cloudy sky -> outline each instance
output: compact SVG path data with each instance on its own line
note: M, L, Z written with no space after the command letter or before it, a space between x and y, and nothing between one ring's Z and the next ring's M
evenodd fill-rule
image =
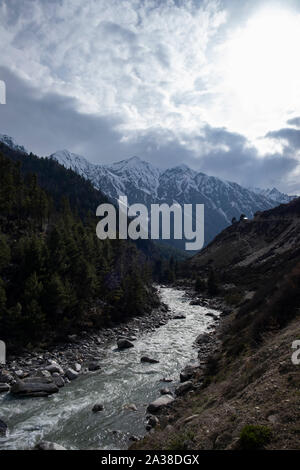
M0 133L8 133L29 150L43 156L64 148L84 156L93 162L105 163L120 160L135 155L163 167L184 163L201 171L238 182L247 186L276 187L291 194L300 192L300 0L294 0L67 0L0 0L0 79L5 81L7 89L7 105L0 105Z

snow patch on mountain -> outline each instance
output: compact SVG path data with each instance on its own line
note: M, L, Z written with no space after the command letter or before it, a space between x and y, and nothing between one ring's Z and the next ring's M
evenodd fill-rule
M257 194L259 194L278 203L278 204L285 203L289 203L289 202L297 197L296 195L292 196L286 194L279 191L277 188L273 187L272 189L268 188L267 189L255 188L248 188Z
M19 151L23 153L28 154L28 151L22 146L17 143L16 142L12 137L5 134L0 134L0 142L4 143L6 145L10 148L14 150Z

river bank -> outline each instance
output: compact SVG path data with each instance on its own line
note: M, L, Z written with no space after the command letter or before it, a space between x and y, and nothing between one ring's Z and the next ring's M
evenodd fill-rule
M148 316L146 331L140 324L140 333L133 330L138 327L136 323L130 323L118 330L109 333L109 339L100 346L93 339L92 354L90 348L88 355L84 350L84 343L71 343L72 358L66 360L66 365L72 365L79 355L83 355L86 361L96 361L101 368L93 372L84 365L77 378L54 394L46 398L31 398L21 399L12 397L10 393L0 395L1 419L8 424L8 432L6 438L0 440L0 447L6 449L17 449L32 448L43 440L53 441L68 449L126 449L130 443L130 438L139 439L145 435L145 425L149 429L147 406L161 395L161 390L167 388L174 397L176 388L180 385L180 374L187 364L198 365L198 353L195 343L197 335L214 331L219 312L199 305L190 305L191 299L183 290L167 287L159 287L162 304L168 304L170 310ZM116 338L124 333L128 336L136 334L136 340L133 339L134 348L122 350L116 349ZM38 361L55 360L47 357L36 358L37 363L34 368L40 369L45 367ZM97 413L92 411L95 404L102 404L102 411ZM62 369L66 368L59 356L54 356ZM146 355L156 363L148 363L141 360ZM18 362L15 367L22 366ZM139 321L145 321L143 316ZM50 354L59 354L55 351Z
M41 350L37 351L29 351L17 356L9 356L5 365L0 365L0 392L2 384L10 385L19 379L25 379L31 376L50 377L52 372L47 370L54 363L59 365L61 369L57 368L54 373L58 373L62 377L65 384L69 383L71 379L65 373L69 368L79 375L95 371L101 368L100 364L103 357L100 353L113 344L117 345L118 338L127 338L133 342L143 334L153 331L166 323L172 315L167 305L161 302L159 306L150 312L138 317L131 318L123 324L119 324L109 328L104 328L99 331L84 331L79 334L68 335L67 341L45 351Z

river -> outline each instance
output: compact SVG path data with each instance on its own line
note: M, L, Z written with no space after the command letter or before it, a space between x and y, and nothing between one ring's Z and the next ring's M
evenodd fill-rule
M213 310L201 306L191 305L183 290L165 287L160 287L161 300L166 303L174 314L184 314L187 318L179 320L171 319L168 323L152 332L144 333L135 343L135 347L120 352L116 350L116 345L112 344L104 350L99 351L104 357L101 364L102 369L92 374L82 375L59 391L59 393L46 398L13 398L8 394L0 394L0 417L8 424L9 432L5 438L0 438L0 449L24 449L33 448L41 439L58 443L68 449L127 449L130 435L141 436L145 435L145 411L148 403L160 396L160 389L166 386L172 390L178 385L180 371L188 364L197 360L197 350L194 346L194 341L199 334L208 331L215 321L205 314ZM160 360L157 364L140 363L142 354ZM103 403L105 411L93 413L92 408L95 403ZM127 404L136 404L137 412L126 409ZM172 378L174 382L165 384L160 380L164 377Z

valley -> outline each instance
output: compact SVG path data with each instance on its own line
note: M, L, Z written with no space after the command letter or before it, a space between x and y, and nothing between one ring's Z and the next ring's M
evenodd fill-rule
M2 173L0 269L1 332L9 350L7 369L1 368L1 444L5 449L59 446L70 449L153 449L176 450L225 449L298 449L299 395L299 368L291 362L292 343L300 337L299 320L300 211L298 198L270 209L264 195L257 196L268 209L257 211L252 219L243 216L234 221L193 257L180 259L159 250L149 239L137 244L127 240L97 241L95 235L96 220L91 210L99 203L110 201L110 196L96 189L89 179L49 158L43 159L15 148L0 143ZM145 165L135 159L117 164L117 171L136 175L136 167ZM158 289L152 284L160 279Z

